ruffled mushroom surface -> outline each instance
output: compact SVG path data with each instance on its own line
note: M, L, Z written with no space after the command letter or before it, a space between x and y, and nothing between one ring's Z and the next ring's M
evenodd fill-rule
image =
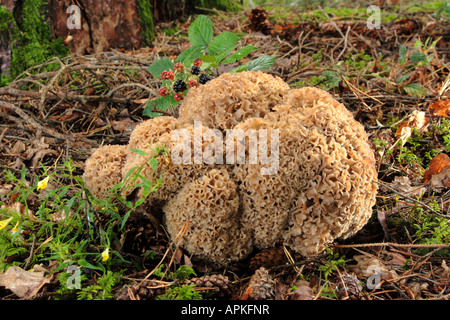
M205 141L206 132L210 131L207 127L188 125L183 128L173 125L177 129L165 132L160 126L166 126L166 122L161 122L157 118L146 121L145 126L162 134L155 140L153 134L151 139L147 138L147 142L142 141L133 143L133 146L139 150L144 151L146 155L134 152L130 152L128 157L122 169L122 176L129 175L129 172L137 171L148 180L155 185L161 179L161 184L156 191L148 196L160 200L167 200L175 196L182 187L187 183L202 176L214 167L219 167L215 158L216 154L215 150L223 148L222 140L218 139L211 139ZM142 182L141 179L130 179L124 194L126 196L134 190L133 186L136 186ZM155 158L159 161L155 171L151 165L150 159ZM163 146L166 151L156 154L157 150ZM138 192L138 196L142 196L142 187ZM205 157L208 151L212 157ZM206 164L205 159L210 160Z
M204 126L221 130L230 129L240 122L252 117L263 117L277 105L283 101L283 97L290 89L288 85L278 77L275 77L266 73L246 71L237 74L225 73L201 86L191 88L182 103L179 110L179 121L184 124L192 124L196 121L201 121Z
M84 173L82 177L85 183L86 188L90 191L93 196L100 199L106 199L111 195L109 191L113 186L122 182L122 169L127 159L128 154L128 150L127 146L117 145L108 145L97 149L91 156L90 158L86 160Z
M189 225L180 244L192 255L219 265L242 259L249 254L254 247L264 249L281 242L305 256L317 255L335 240L348 238L360 230L371 216L377 190L374 154L363 127L345 107L324 90L308 87L290 90L288 85L278 78L261 72L245 72L237 74L224 74L199 87L191 88L183 101L179 111L179 118L161 117L145 121L134 129L127 147L108 146L98 149L87 162L84 177L87 186L95 196L103 197L109 186L119 182L133 169L139 168L140 174L154 184L161 178L162 184L148 197L165 201L165 222L170 235L174 239L186 224ZM153 154L158 146L164 146L168 154ZM157 168L153 169L148 161L152 156L158 159ZM129 148L145 151L147 155L130 151ZM141 181L137 179L130 185L132 190ZM138 196L142 196L142 190L138 190ZM235 135L229 140L227 134Z
M237 186L226 170L213 169L202 177L184 186L175 198L169 201L164 208L167 228L172 238L176 237L185 224L189 225L182 239L181 244L188 252L213 263L223 264L244 258L252 248L250 236L240 224L239 197Z

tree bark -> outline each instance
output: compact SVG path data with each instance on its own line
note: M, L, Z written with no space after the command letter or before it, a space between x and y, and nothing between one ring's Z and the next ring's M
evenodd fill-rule
M60 38L65 39L65 43L72 53L90 54L117 49L133 50L150 44L154 37L154 24L165 21L172 21L188 14L199 12L199 8L205 8L231 11L237 9L237 3L241 0L116 0L112 1L106 0L47 0L42 6L42 0L0 0L0 6L6 7L8 11L12 12L17 26L21 34L29 32L35 33L43 32L43 28L37 27L32 32L30 28L22 30L21 25L29 26L21 15L25 12L36 11L36 7L39 2L43 16L42 21L48 21L51 29L51 38L55 39ZM7 73L10 66L12 44L14 40L4 32L0 32L0 75ZM69 20L75 18L74 14L79 16L80 26L70 25ZM67 9L73 5L79 8L78 12ZM37 34L37 39L45 36ZM45 51L41 55L47 56ZM44 42L51 41L46 38ZM23 37L28 38L27 33ZM2 30L0 21L0 31Z

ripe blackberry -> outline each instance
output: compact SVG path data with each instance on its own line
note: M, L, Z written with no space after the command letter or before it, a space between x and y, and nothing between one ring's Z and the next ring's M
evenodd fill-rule
M177 79L173 85L173 90L176 92L181 92L187 89L186 83L183 80L179 79L178 80Z
M206 84L207 82L211 80L211 77L206 74L202 73L204 74L201 74L199 78L199 82L202 84Z
M191 71L192 74L195 75L199 75L201 70L199 66L194 66L196 65L192 66Z

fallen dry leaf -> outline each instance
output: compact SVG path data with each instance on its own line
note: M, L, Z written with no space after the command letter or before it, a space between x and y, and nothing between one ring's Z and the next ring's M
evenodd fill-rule
M125 118L125 119L115 121L111 121L111 125L114 130L120 132L129 132L133 131L136 126L136 123L129 118Z
M2 205L0 208L1 209L5 209L8 211L5 213L9 213L10 210L16 211L18 213L24 216L28 216L28 218L35 220L37 220L36 216L35 216L31 210L27 209L25 205L23 203L19 202L16 202L10 205Z
M297 288L292 294L290 297L291 300L312 300L314 297L313 291L311 287L310 288L310 283L304 280L300 280L295 283L295 285Z
M446 154L442 153L434 157L431 162L429 166L429 169L425 171L424 175L423 180L424 183L428 183L431 179L432 176L435 175L439 174L445 167L450 166L450 159Z
M47 277L48 278L44 277L44 272L36 272L26 271L21 268L17 266L10 266L6 272L0 275L0 285L10 290L19 297L22 298L29 299L36 295L43 285L50 282L51 278Z
M411 197L417 197L421 198L423 195L427 190L424 186L411 186L411 182L408 176L398 176L396 178L395 176L393 183L392 182L392 187Z
M395 278L397 275L393 267L388 265L387 265L378 258L370 255L355 255L354 258L358 264L349 266L350 271L354 272L357 276L364 277L368 277L374 274L380 274L381 278L388 279Z
M400 124L395 134L396 138L401 141L402 145L406 143L408 139L411 135L414 128L421 132L425 130L430 120L425 116L425 112L415 110L410 117Z
M430 184L430 188L431 190L439 193L445 189L450 188L450 166L447 166L442 169L440 173L431 176Z
M448 100L439 100L430 104L428 108L431 115L432 116L442 116L449 119L450 117L450 99L446 99Z
M314 296L312 288L311 288L308 286L300 286L302 287L298 287L294 292L291 298L291 300L313 300Z

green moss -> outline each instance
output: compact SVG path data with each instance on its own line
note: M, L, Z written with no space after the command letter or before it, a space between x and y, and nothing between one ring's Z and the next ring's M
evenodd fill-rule
M13 15L13 13L8 11L5 6L0 6L0 38L2 41L6 40L10 40L12 37L12 32L14 28L11 28L11 24L13 24L15 28L15 22Z
M65 46L62 39L53 40L50 27L45 18L47 9L45 0L24 0L17 13L17 17L11 39L13 40L11 66L11 76L15 77L31 67L44 63L51 58L56 56L63 57L70 53L69 49ZM48 69L40 71L47 71Z
M143 42L143 46L149 46L152 41L155 37L154 30L153 16L152 11L152 6L149 0L138 0L137 5L139 18L138 20L141 26L141 33Z
M5 43L10 43L14 36L14 32L17 32L16 24L13 15L13 13L8 11L5 6L0 6L0 43L7 44ZM12 81L9 70L1 70L0 79L0 87L7 85Z
M239 1L235 0L197 0L193 2L196 7L202 8L215 9L223 11L234 12L240 11L241 10L241 6L239 5Z

